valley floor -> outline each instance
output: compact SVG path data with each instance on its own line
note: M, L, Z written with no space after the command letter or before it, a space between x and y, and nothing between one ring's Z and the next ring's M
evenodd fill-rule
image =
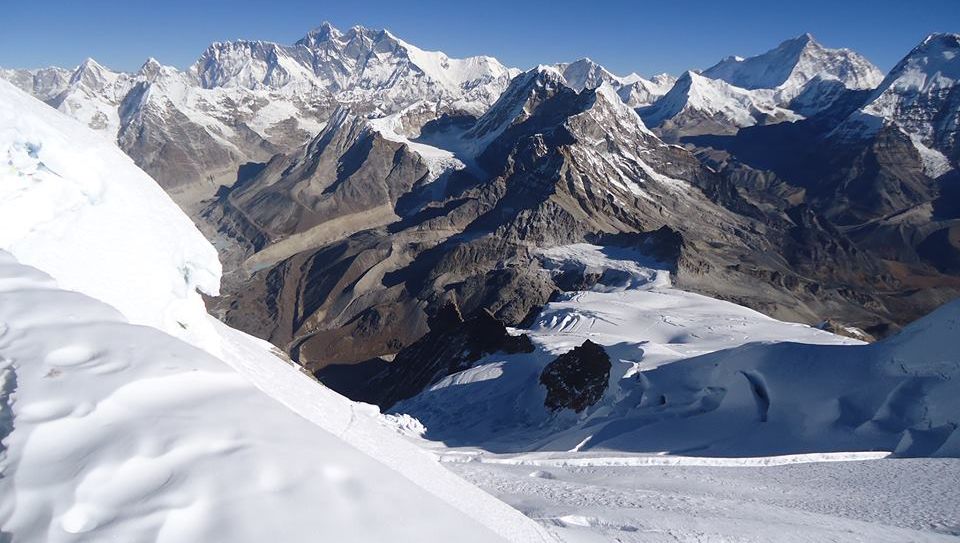
M540 522L562 540L574 543L613 542L682 542L705 541L744 542L855 542L960 541L960 459L896 459L814 462L764 466L722 465L649 465L627 466L595 465L563 465L563 461L551 461L549 466L523 465L517 457L499 457L491 461L447 462L453 471ZM522 455L527 464L538 456L557 457L539 453ZM639 460L652 458L634 455L621 458ZM744 459L714 459L740 461Z

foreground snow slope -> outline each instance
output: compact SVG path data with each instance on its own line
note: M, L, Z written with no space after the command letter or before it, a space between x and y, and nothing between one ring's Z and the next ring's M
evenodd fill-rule
M59 289L46 274L16 262L8 253L0 252L0 414L3 448L0 454L0 532L19 542L44 541L358 541L539 541L538 530L518 513L457 478L376 422L376 413L353 406L263 350L260 343L231 330L224 335L229 355L245 357L233 363L256 369L268 382L284 384L282 393L313 405L315 418L324 416L324 407L334 408L323 428L294 413L219 360L157 330L128 324L117 311L84 295ZM428 480L429 491L349 444L368 450L379 448L391 464L405 463L408 474Z
M22 262L39 268L55 277L62 287L84 293L112 305L133 323L157 327L196 343L212 344L212 333L199 291L212 295L218 294L221 268L216 251L158 185L117 147L71 119L0 79L0 248L10 252Z
M859 462L824 462L761 467L688 466L684 465L636 466L557 466L537 468L526 466L472 462L449 464L455 471L538 520L567 543L675 543L679 542L770 543L881 543L956 542L960 532L960 459L876 459Z

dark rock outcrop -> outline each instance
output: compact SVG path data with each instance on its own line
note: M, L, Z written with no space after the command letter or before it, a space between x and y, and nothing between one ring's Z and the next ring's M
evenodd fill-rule
M369 379L368 386L358 387L350 383L354 393L351 399L372 403L386 409L401 400L412 397L428 386L447 376L467 369L484 356L499 352L510 354L532 352L534 347L526 335L513 336L508 333L503 323L495 318L489 311L481 310L463 319L457 304L450 302L441 307L430 321L430 332L412 344L402 349L386 367ZM316 376L323 382L327 382L327 377L342 379L342 369L338 368L329 371L319 370Z
M609 357L602 346L587 340L582 345L560 356L545 367L540 377L540 382L547 388L547 394L544 405L551 410L571 409L578 413L598 402L606 391L612 365Z

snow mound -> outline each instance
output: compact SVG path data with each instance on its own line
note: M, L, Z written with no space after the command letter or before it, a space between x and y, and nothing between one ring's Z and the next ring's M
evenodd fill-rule
M5 81L0 81L0 245L23 263L40 268L54 277L62 287L81 292L112 305L133 323L152 326L200 344L212 342L212 333L199 291L211 295L218 294L221 268L216 251L162 189L118 148L89 129L26 94Z
M268 345L219 324L227 363L155 329L128 324L116 310L81 294L59 289L50 277L0 252L0 526L17 541L158 541L357 541L549 541L537 526L514 510L453 475L426 454L391 432L372 407L354 404L324 388L290 364L270 354Z

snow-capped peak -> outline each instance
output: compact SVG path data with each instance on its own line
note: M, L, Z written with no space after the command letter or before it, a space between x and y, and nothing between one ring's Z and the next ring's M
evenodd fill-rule
M699 121L704 117L712 118L724 124L734 127L750 126L772 118L796 118L796 116L776 105L773 90L747 90L730 84L720 79L713 79L692 71L687 71L677 81L671 90L653 105L642 110L642 117L648 126L659 126L670 119L677 123L683 121L675 118L685 113L695 116Z
M315 47L317 43L324 42L334 39L338 39L343 35L340 31L334 27L331 23L324 21L321 25L307 33L307 35L296 43L298 45L303 45L310 48Z
M955 135L960 119L960 94L955 90L960 82L960 34L930 34L895 66L875 91L862 109L853 113L834 133L843 138L870 136L885 124L893 124L910 136L924 160L926 172L935 178L960 164L960 146Z
M451 102L455 108L479 115L496 98L516 72L505 67L492 57L478 56L461 59L451 58L441 52L423 50L404 41L388 31L355 26L343 33L328 23L324 23L291 46L259 41L241 41L212 44L192 68L202 87L241 87L253 89L316 88L343 94L340 101L352 103L362 102L381 114L389 114L422 100Z
M750 90L757 89L777 89L781 103L785 103L800 93L804 85L815 77L840 80L848 89L873 89L882 79L882 73L864 57L848 49L828 49L817 42L811 34L806 33L783 42L775 48L762 54L750 58L729 57L702 72L705 77L723 80L733 85Z
M113 71L103 66L92 58L86 58L77 68L74 72L71 78L70 85L83 85L95 89L103 87L116 81L121 74Z
M599 64L586 57L570 63L566 63L558 64L556 67L563 75L568 85L575 90L580 91L587 88L596 88L605 83L609 83L614 85L618 88L626 83L625 78L620 77L612 73Z
M928 36L894 67L873 95L879 97L891 90L898 92L911 91L928 92L933 90L951 88L960 80L960 34L941 33Z
M669 74L662 73L654 76L648 80L636 74L632 74L626 77L627 84L617 90L619 97L629 106L635 108L649 105L653 103L668 92L674 85L678 78Z
M515 77L497 100L467 133L466 137L483 141L489 141L511 126L528 118L540 103L544 102L562 89L574 92L567 85L563 75L555 65L540 65Z

